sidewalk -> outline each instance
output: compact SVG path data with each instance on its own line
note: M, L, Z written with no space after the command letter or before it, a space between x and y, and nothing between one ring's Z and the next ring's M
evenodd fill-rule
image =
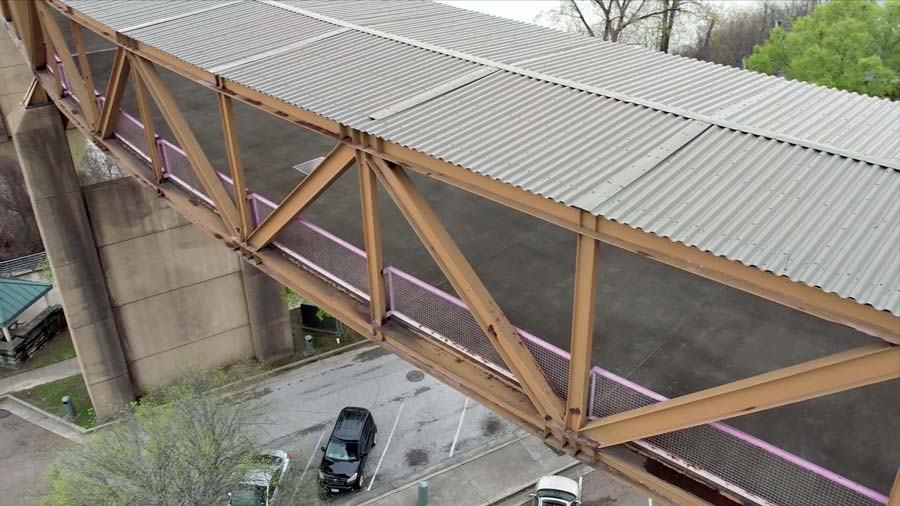
M43 367L23 372L15 375L0 379L0 395L27 389L40 385L79 374L81 371L76 359L72 358Z
M554 474L577 463L566 455L559 456L536 438L522 432L521 436L491 451L477 455L470 459L422 478L429 483L428 506L489 505L509 495L546 474ZM409 506L417 503L419 479L412 483L361 503L357 506Z

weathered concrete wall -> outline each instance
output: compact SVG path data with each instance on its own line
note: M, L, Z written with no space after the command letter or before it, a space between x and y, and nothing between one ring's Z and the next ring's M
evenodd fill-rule
M294 348L288 304L281 300L283 286L247 262L241 262L243 281L250 321L255 355L261 362L270 362L294 353Z
M108 415L117 406L134 398L130 377L93 238L92 227L87 213L59 112L51 105L26 109L21 108L11 115L10 127L18 156L57 288L62 296L64 310L87 387L98 416Z
M208 367L223 366L254 355L254 346L239 260L236 254L209 239L152 193L129 177L84 187L83 192L93 226L94 235L116 321L136 390L141 393L153 386L172 381L187 367L201 364Z

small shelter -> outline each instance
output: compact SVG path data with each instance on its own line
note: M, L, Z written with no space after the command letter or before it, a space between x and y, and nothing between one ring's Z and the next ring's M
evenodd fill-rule
M11 342L13 338L10 328L17 322L16 318L24 312L48 292L52 289L52 285L47 283L32 281L0 278L0 328L2 328L2 341Z

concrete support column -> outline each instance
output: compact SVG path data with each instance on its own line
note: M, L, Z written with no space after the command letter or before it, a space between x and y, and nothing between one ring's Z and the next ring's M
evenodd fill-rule
M11 115L10 129L57 288L61 296L65 313L86 385L98 417L109 415L119 406L134 399L131 381L113 313L91 226L59 112L52 104L27 109L21 108Z
M272 279L249 263L241 261L241 269L255 355L258 361L266 363L273 361L293 353L294 349L288 305L280 298L284 288L276 281Z

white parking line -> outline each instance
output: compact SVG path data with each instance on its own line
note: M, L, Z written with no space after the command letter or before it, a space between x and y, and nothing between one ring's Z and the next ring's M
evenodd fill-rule
M319 438L311 453L310 457L302 473L301 474L297 484L292 493L290 499L287 504L291 504L292 503L297 491L303 484L302 480L310 468L315 456L327 430L327 429L321 433Z
M468 407L469 399L470 398L466 397L455 434L449 453L449 457L453 457L455 450L463 423L464 418L467 407Z
M303 478L308 471L318 451L327 429L320 434L317 442L313 448L307 463L302 473L301 472L300 480L302 481Z
M390 433L386 442L381 456L366 491L371 491L374 482L378 472L381 466L397 426L404 404L404 402L401 402L399 409Z

